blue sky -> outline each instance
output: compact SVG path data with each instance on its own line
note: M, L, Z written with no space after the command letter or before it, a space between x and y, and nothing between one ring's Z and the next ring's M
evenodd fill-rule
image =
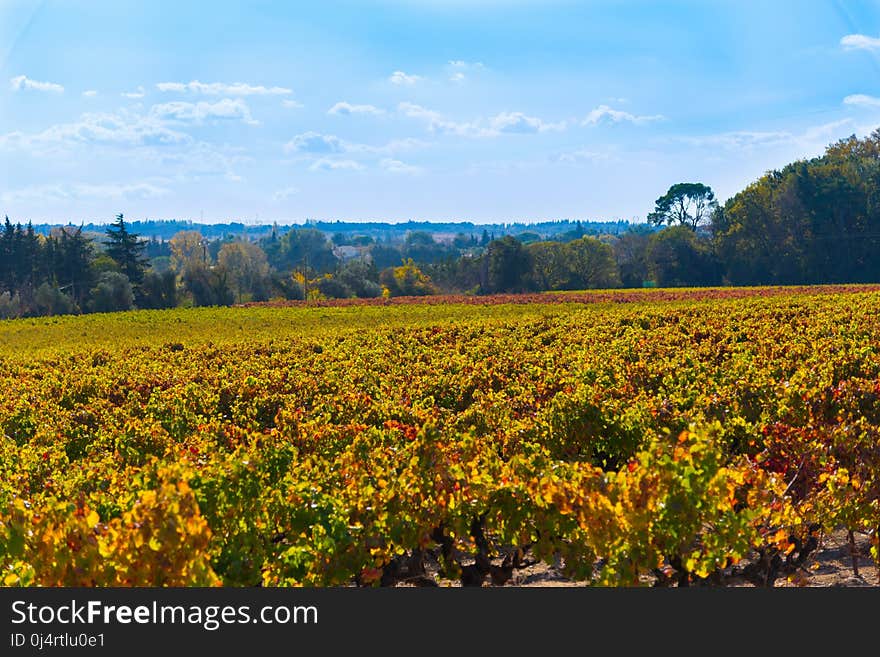
M528 221L553 219L644 220L655 199L676 181L704 181L723 200L765 172L796 159L820 154L826 144L851 134L865 135L880 124L880 2L798 1L454 0L323 0L319 2L201 2L70 0L0 0L0 211L16 221L109 221L120 211L130 218L300 222L306 219Z

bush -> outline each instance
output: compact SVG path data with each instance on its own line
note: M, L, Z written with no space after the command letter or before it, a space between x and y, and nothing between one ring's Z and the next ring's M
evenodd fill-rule
M68 295L64 293L58 288L47 283L43 283L35 292L34 303L36 314L53 316L51 315L74 314L79 310L74 300Z
M683 286L717 285L720 281L720 268L709 243L686 226L672 226L652 235L649 239L646 255L649 270L657 284L662 287Z
M184 270L182 278L184 285L192 296L193 306L216 306L231 305L234 301L234 295L229 285L227 271L221 267L211 267L201 263L193 263Z
M351 289L340 281L328 274L318 279L315 283L316 288L323 295L328 298L349 298L355 295Z
M93 312L110 312L128 310L132 309L134 304L131 283L126 275L118 272L106 271L100 275L97 285L91 290L88 308Z
M0 319L16 318L22 316L22 305L19 293L12 294L7 291L0 294Z
M167 269L162 272L151 270L147 271L139 289L138 302L139 307L150 309L174 308L177 304L177 285L176 276L173 271Z
M391 296L420 296L436 294L437 291L430 278L417 267L412 259L408 259L402 266L383 270L380 276L380 281L389 291Z

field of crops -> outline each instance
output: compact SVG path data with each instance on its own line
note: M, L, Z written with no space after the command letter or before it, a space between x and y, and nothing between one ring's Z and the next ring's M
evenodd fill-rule
M373 585L436 580L426 563L438 563L440 578L471 584L507 583L516 569L534 561L556 562L569 578L609 585L772 583L807 569L822 533L841 528L873 536L875 559L880 518L880 292L866 287L733 295L706 292L678 297L659 291L622 304L611 299L518 303L172 310L0 322L0 583L7 585Z

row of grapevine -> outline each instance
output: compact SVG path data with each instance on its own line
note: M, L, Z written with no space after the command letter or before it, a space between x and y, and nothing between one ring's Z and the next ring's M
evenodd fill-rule
M433 584L424 562L436 556L442 577L469 583L505 583L517 567L534 560L556 561L570 578L608 585L754 583L768 585L805 567L822 533L841 527L875 537L880 520L880 293L854 289L828 294L798 294L593 305L446 306L432 316L424 307L279 309L253 308L133 314L123 330L113 316L61 319L65 336L38 350L8 348L0 358L0 583L7 585L376 585L408 580ZM10 322L0 332L23 334L42 327ZM97 340L103 321L114 339Z

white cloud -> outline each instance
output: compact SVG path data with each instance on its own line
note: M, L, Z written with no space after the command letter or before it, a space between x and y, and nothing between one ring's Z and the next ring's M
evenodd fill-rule
M132 99L139 99L145 97L145 90L143 86L138 86L136 91L130 92L125 92L121 93L121 96Z
M202 101L195 103L177 101L152 106L150 114L161 119L185 122L194 122L199 123L213 119L240 120L249 125L258 125L259 122L253 119L248 106L243 99L223 99L213 103Z
M500 173L521 172L528 171L547 166L547 158L540 159L516 160L496 160L477 162L471 163L464 171L469 175L474 175L484 173Z
M172 82L159 82L156 86L161 92L199 93L209 95L244 96L255 95L288 95L293 93L291 89L277 86L267 87L260 85L252 85L240 82L230 83L204 83L194 80L188 83Z
M880 50L880 38L872 37L860 34L850 34L841 38L840 45L847 50Z
M462 60L450 60L447 65L449 73L449 80L455 83L462 83L468 78L468 74L484 70L485 66L480 62L470 62Z
M64 88L62 85L50 82L43 82L30 79L24 75L20 75L10 79L10 85L13 91L30 90L58 93L64 93Z
M395 71L389 78L389 80L392 84L406 86L410 86L415 84L423 79L421 76L407 74L402 71Z
M286 99L282 101L282 106L289 109L297 109L305 107L300 101Z
M166 92L186 92L188 88L187 84L183 83L165 82L163 83L157 83L156 86L159 91Z
M586 149L577 149L577 150L561 153L552 158L551 161L566 164L579 164L608 159L606 154Z
M392 155L399 152L411 150L428 146L428 142L412 138L392 140L381 146L375 146L367 144L348 142L340 139L340 144L344 152L371 155Z
M428 142L412 138L393 140L381 146L349 142L341 139L334 135L326 135L312 131L308 131L293 137L283 148L285 153L301 153L319 156L324 155L348 153L366 156L389 156L399 152L412 150L429 146Z
M399 152L429 147L431 143L415 138L405 138L390 141L386 145L375 148L376 152L393 154Z
M379 161L380 167L384 170L391 173L412 175L421 173L423 170L421 167L410 165L399 160L389 158L385 158Z
M17 131L0 135L0 148L16 148L26 150L36 154L50 153L62 148L80 144L96 144L138 146L181 144L189 143L193 140L189 135L173 129L160 117L152 115L145 116L124 111L117 113L87 113L82 115L78 121L71 123L58 124L38 133L27 134Z
M492 117L489 122L491 127L491 130L500 134L532 134L554 130L556 131L565 129L565 122L555 123L547 123L538 118L528 116L520 112L505 112Z
M252 158L243 155L243 149L217 145L200 141L192 144L185 144L183 148L172 150L166 148L141 147L133 150L127 149L126 154L148 163L158 170L180 182L184 182L201 178L221 176L229 180L242 179L234 170L237 165L253 162Z
M469 62L462 60L451 60L447 63L450 67L460 69L481 69L486 68L482 62Z
M847 105L876 108L876 107L880 107L880 98L863 94L853 94L855 95L850 95L844 98L843 103Z
M443 118L441 114L437 112L416 104L409 102L402 102L398 104L398 110L406 116L413 118L423 119L433 123L441 122Z
M407 117L425 121L428 126L429 132L469 137L482 137L491 136L491 132L487 129L481 127L475 123L469 122L456 122L445 119L440 113L410 102L400 102L398 106L398 111Z
M790 142L793 138L793 134L786 131L732 131L728 132L694 137L683 137L679 140L697 147L719 147L734 150L747 150L757 147L773 146Z
M234 170L237 165L251 161L242 148L197 141L180 127L200 117L207 118L209 113L200 114L198 109L189 108L172 111L166 106L161 106L154 112L144 113L127 109L112 113L84 113L77 121L55 125L36 133L13 132L0 135L0 150L18 150L36 157L64 157L73 160L95 156L106 162L114 162L114 158L121 158L120 163L126 167L136 165L161 173L162 179L183 182L200 178L221 176L229 180L241 180ZM155 184L160 180L154 177L151 182Z
M353 114L383 115L385 111L379 108L369 104L352 104L342 101L335 104L328 110L327 114L349 116Z
M783 146L794 146L801 154L823 148L828 142L841 133L841 129L852 124L850 118L809 127L799 133L793 133L789 131L734 131L710 135L680 137L676 140L697 147L707 147L738 151L750 151L760 148L767 148Z
M82 92L82 96L87 97L93 97L97 96L98 92L95 90L87 90Z
M272 199L277 202L287 200L292 197L300 193L300 188L290 186L279 190L274 193Z
M592 110L589 113L582 121L582 125L589 125L594 126L604 122L618 123L627 122L639 125L664 120L665 117L661 115L635 115L629 112L614 109L608 106L603 104Z
M324 154L341 153L348 150L345 142L333 135L324 135L311 131L294 136L284 147L284 152L298 152L316 154Z
M796 136L796 139L802 141L822 141L823 144L840 133L842 128L849 126L853 123L849 118L839 120L809 127L803 132ZM851 132L848 127L847 131Z
M138 183L134 184L123 184L113 185L109 184L93 185L78 185L74 186L74 193L80 197L109 198L119 199L130 198L148 199L166 195L171 190L147 183Z
M326 158L321 158L312 163L309 169L312 171L326 171L345 170L358 171L363 170L364 166L353 160L338 160Z
M110 199L114 200L135 199L147 199L154 198L168 194L171 190L148 183L104 184L97 185L82 183L65 183L53 185L35 185L16 190L8 191L0 194L0 200L9 203L26 201L31 202L48 202L67 201L81 199Z
M563 130L566 126L565 122L555 123L548 123L536 117L528 116L520 112L503 112L489 119L485 126L483 121L463 122L458 122L447 119L440 113L410 102L403 102L398 104L398 111L405 116L425 121L430 132L473 138L496 137L505 134L532 134L555 130Z

